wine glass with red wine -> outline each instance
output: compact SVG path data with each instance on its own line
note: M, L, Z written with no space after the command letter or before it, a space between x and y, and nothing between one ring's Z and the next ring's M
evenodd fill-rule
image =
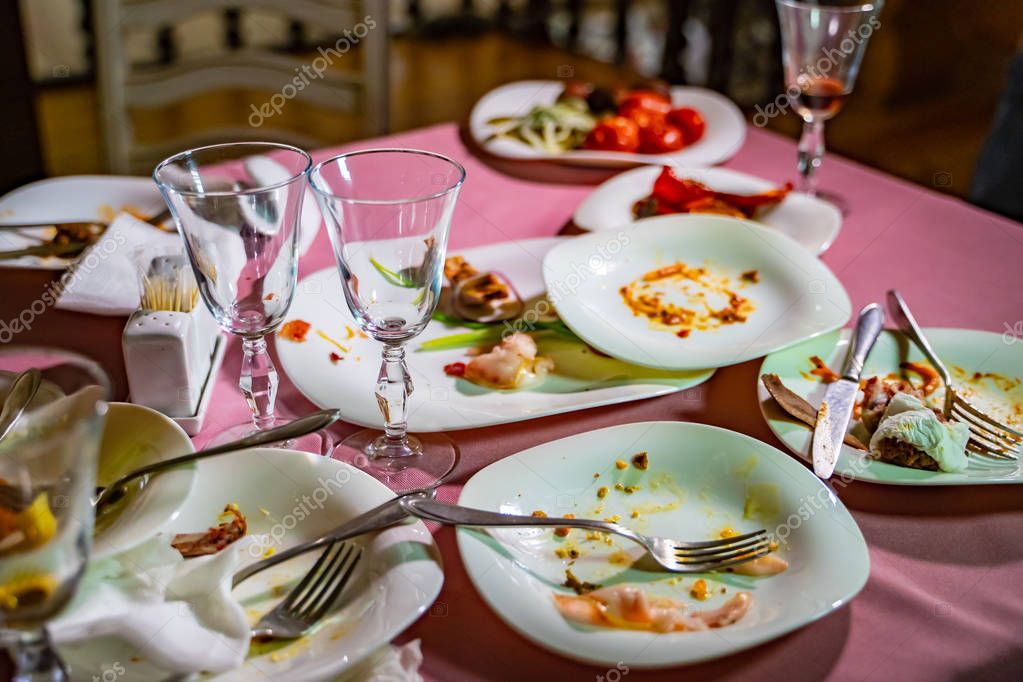
M788 98L804 123L798 147L798 169L800 173L800 191L826 199L847 213L846 202L836 195L818 190L815 172L821 164L825 151L824 122L837 114L852 91L869 38L881 25L878 16L883 6L883 0L852 2L848 0L776 0L781 32L782 55Z

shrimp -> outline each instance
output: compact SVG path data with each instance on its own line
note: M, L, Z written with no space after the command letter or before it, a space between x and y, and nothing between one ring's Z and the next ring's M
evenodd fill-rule
M737 622L748 612L752 596L746 592L739 593L720 607L714 610L689 612L686 605L667 598L649 596L638 588L624 585L616 585L579 596L569 595L554 595L555 605L562 616L568 620L588 625L659 632L686 631L696 631L727 626Z
M506 338L489 352L473 358L466 366L463 375L465 379L474 383L500 389L514 389L544 378L553 367L553 362L547 357L537 357L537 347L535 341L527 334L516 332Z

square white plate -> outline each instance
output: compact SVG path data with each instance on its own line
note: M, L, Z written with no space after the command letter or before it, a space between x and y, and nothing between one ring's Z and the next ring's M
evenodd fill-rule
M546 255L543 274L548 290L570 292L552 301L564 322L579 336L594 347L625 362L662 369L679 370L729 366L841 327L851 316L851 303L840 281L816 257L788 237L753 222L711 215L680 215L649 218L630 229L593 233L559 244ZM737 282L742 272L758 270L760 282L741 288L741 294L756 306L746 321L710 330L694 330L688 338L680 339L669 329L655 329L645 317L635 315L618 290L649 271L682 261L689 266L704 266Z

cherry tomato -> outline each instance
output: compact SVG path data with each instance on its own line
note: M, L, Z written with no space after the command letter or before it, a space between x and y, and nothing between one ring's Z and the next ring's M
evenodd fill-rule
M691 144L703 137L706 127L706 123L701 113L695 109L687 107L681 107L671 110L667 115L667 120L672 124L678 127L683 131L684 139L686 144Z
M677 151L685 146L685 140L681 129L662 119L661 121L641 130L640 137L640 152L655 154Z
M666 114L649 109L637 108L631 108L626 113L618 114L634 121L639 128L642 137L642 131L653 126L659 125L664 123Z
M639 127L633 120L620 116L612 116L600 120L587 136L582 148L605 151L634 152L639 148Z
M667 114L671 109L671 102L665 95L656 92L640 90L635 90L628 93L622 100L619 105L618 111L619 115L629 116L631 112L637 109L645 109L663 114Z

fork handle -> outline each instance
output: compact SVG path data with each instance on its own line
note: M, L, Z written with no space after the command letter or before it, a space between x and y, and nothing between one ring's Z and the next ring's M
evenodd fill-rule
M940 375L945 386L948 387L951 383L951 378L947 369L928 342L904 300L897 290L893 289L887 292L889 309L896 324L900 331L913 341Z
M500 513L449 504L430 499L409 497L402 500L401 505L410 514L420 518L449 525L462 526L495 527L556 527L577 528L607 532L623 536L646 546L640 536L626 527L614 523L591 519L525 516Z

